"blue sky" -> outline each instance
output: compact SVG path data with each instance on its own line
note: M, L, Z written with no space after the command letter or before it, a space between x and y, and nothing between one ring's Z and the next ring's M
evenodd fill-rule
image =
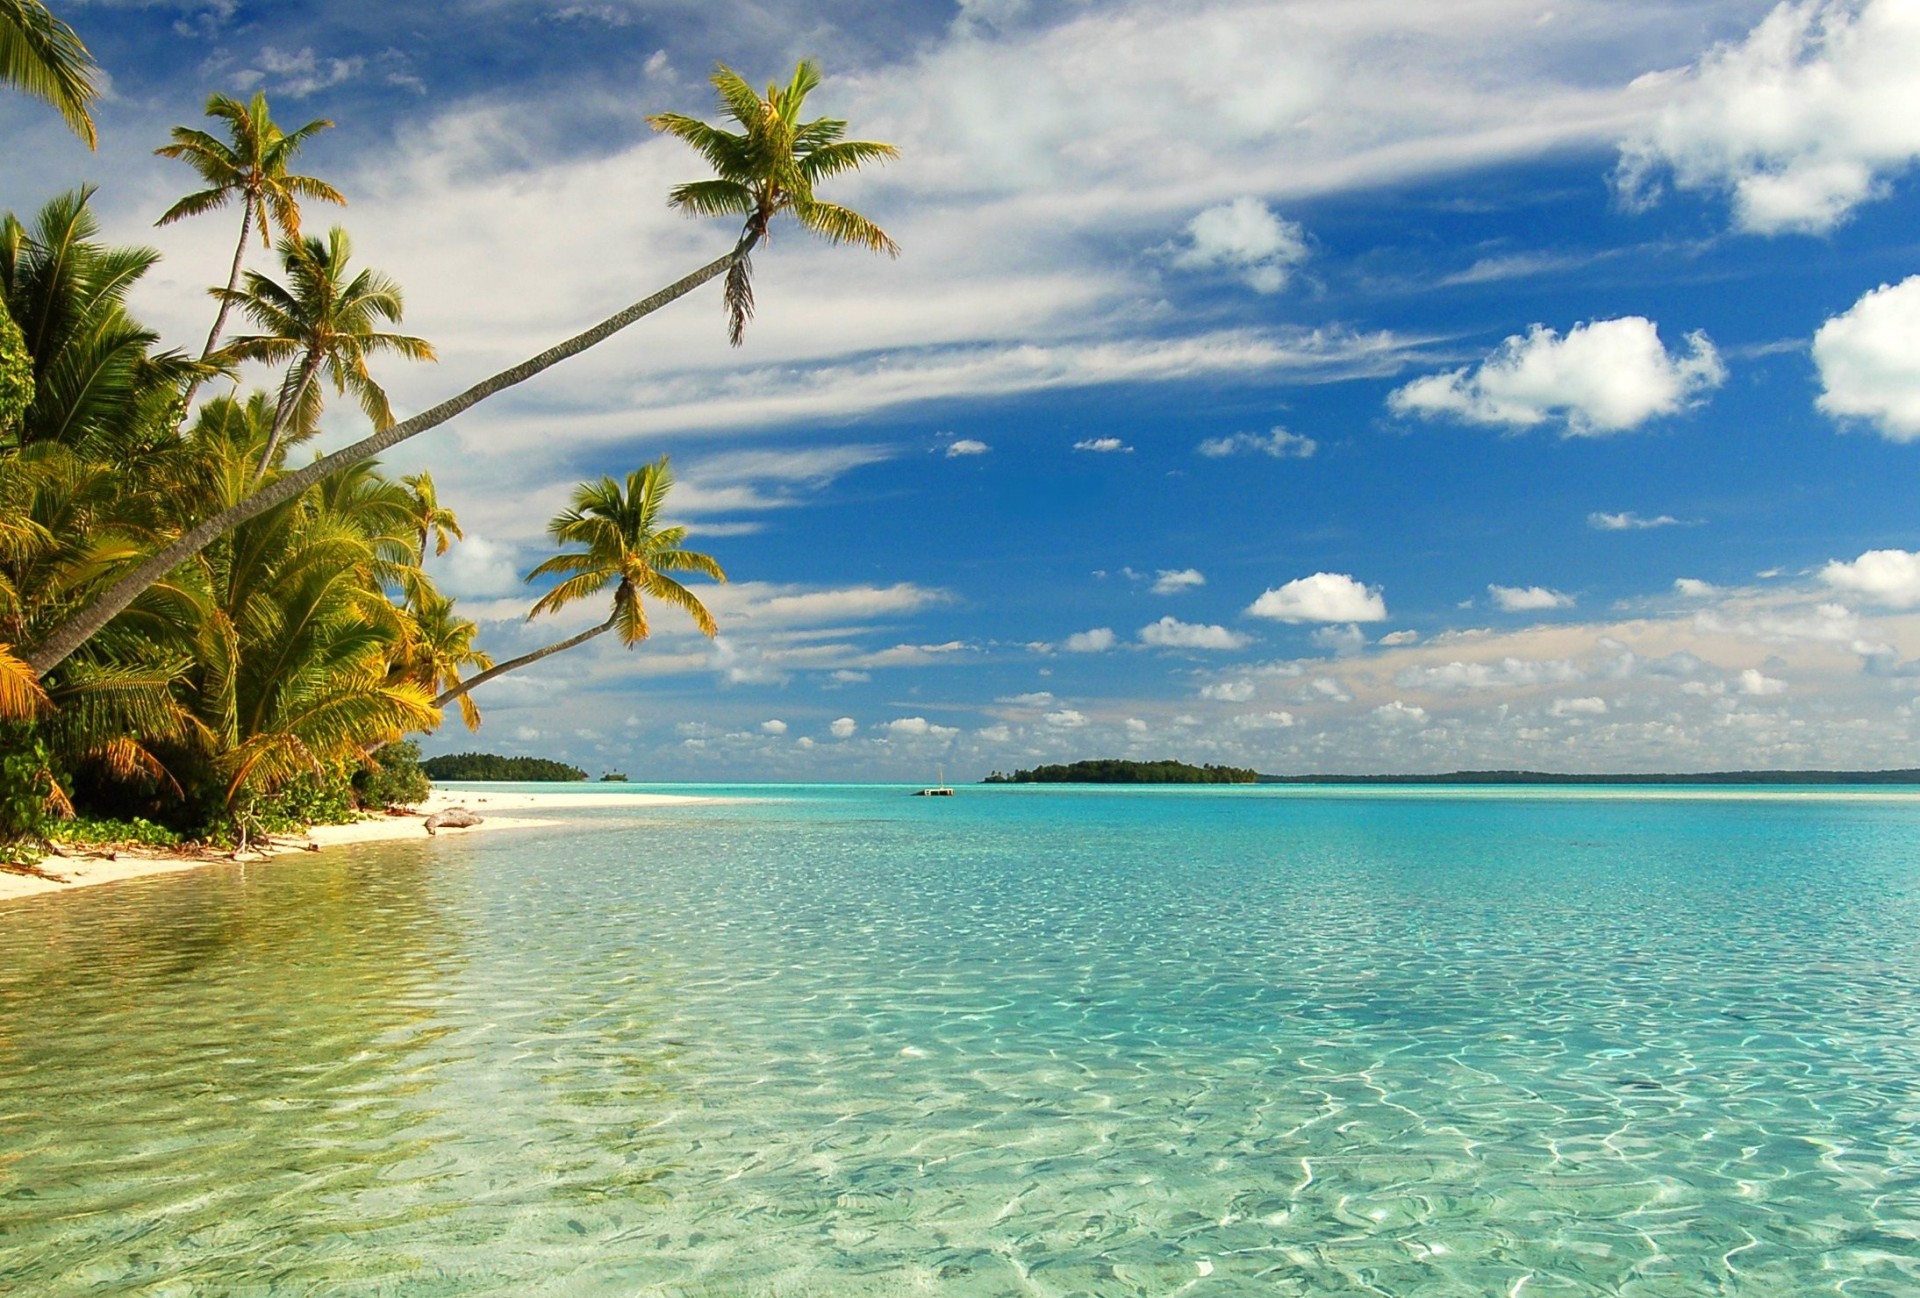
M734 579L709 599L723 633L709 644L669 613L636 652L601 642L485 688L480 736L449 727L426 746L542 753L648 778L955 778L1084 755L1172 756L1290 773L1512 766L1576 771L1918 766L1920 514L1920 3L1168 3L899 5L736 3L109 3L60 4L113 79L93 156L32 100L0 98L0 202L20 212L85 179L113 237L164 249L138 307L176 345L197 340L234 231L224 215L152 230L189 175L149 153L213 91L267 90L282 125L334 118L302 162L342 189L356 253L406 286L409 329L437 343L440 363L381 371L398 410L415 410L716 256L732 232L668 212L666 189L700 173L688 150L645 129L648 111L712 112L704 75L720 59L761 83L813 56L829 75L809 105L903 148L900 161L836 191L900 239L897 263L780 232L756 260L761 312L739 352L726 347L717 292L678 304L595 353L396 452L395 467L431 467L470 535L441 572L502 657L599 619L522 623L544 523L576 480L673 454L678 512Z

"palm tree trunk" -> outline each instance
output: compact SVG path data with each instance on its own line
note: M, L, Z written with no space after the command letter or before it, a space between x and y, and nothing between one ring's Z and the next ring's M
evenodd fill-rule
M554 365L584 351L721 274L750 252L759 235L750 228L729 253L583 332L515 366L495 374L454 397L276 480L225 510L200 523L118 580L84 609L60 625L20 657L40 676L44 676L171 570L238 525L295 496L341 468L379 454L398 443L452 419L483 400L531 378Z
M497 665L466 680L435 698L434 703L435 708L443 708L479 686L499 676L591 640L613 628L618 616L616 611L605 622L576 635Z
M283 437L287 425L311 383L324 358L317 348L310 348L299 366L297 381L290 386L284 385L264 452L252 480L256 486L264 479L272 465L275 453Z
M236 291L241 275L253 217L253 207L250 201L244 201L242 230L232 262L226 291L200 358L203 363L212 355L224 330L224 326L230 312L232 296ZM186 389L180 404L180 419L184 420L203 378L196 374Z

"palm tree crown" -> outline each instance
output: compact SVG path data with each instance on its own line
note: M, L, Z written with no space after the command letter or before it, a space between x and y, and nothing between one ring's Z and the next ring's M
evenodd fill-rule
M660 511L673 480L666 456L657 461L629 474L624 484L610 477L576 487L571 507L549 522L548 533L556 542L581 548L553 555L533 569L528 579L561 574L565 578L537 601L528 616L554 612L575 601L597 595L616 582L611 623L625 645L634 646L651 633L642 596L682 608L708 638L718 633L714 619L695 594L667 573L696 572L723 583L727 576L712 557L681 548L688 530L683 526L660 528Z
M287 165L305 142L334 123L317 118L288 135L272 120L264 92L257 92L246 105L220 93L210 96L204 113L226 123L231 143L224 142L207 132L185 127L172 128L173 143L155 150L157 155L184 160L209 186L182 198L155 222L162 225L225 206L230 200L239 199L243 210L241 228L226 287L228 295L237 289L250 233L257 226L263 247L270 247L273 227L285 237L297 238L300 233L299 198L310 198L342 205L347 201L334 188L315 178L290 174ZM232 299L224 297L202 353L203 360L213 352L224 329Z
M226 359L290 364L279 394L273 431L259 473L264 475L290 428L296 441L315 432L322 398L315 381L323 370L339 395L352 392L377 430L394 423L386 395L366 369L370 354L390 351L412 360L435 360L433 347L420 338L378 330L379 321L398 322L403 312L403 297L397 282L369 268L349 275L350 241L344 229L333 227L327 237L283 238L278 247L286 275L285 285L259 272L247 272L245 291L214 291L243 311L262 332L234 338L219 354Z
M0 0L0 84L9 84L52 105L90 148L97 147L97 133L87 108L99 93L95 79L98 69L85 45L70 26L52 14L40 0Z
M670 204L696 216L739 215L755 242L766 236L773 217L788 212L805 228L835 243L853 243L896 257L899 245L871 220L850 209L816 199L813 187L824 179L899 155L895 145L844 139L847 123L838 119L799 120L806 96L821 82L818 66L802 60L786 88L770 83L763 97L723 63L710 75L724 114L744 129L735 133L683 115L668 113L647 117L650 125L695 147L713 168L715 178L683 184L670 191ZM729 271L725 291L732 343L739 346L753 306L749 263L743 255Z

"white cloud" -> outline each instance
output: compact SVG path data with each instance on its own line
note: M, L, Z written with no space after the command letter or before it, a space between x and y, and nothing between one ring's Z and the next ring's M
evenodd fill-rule
M1593 436L1629 430L1659 416L1674 414L1692 405L1725 380L1725 370L1712 343L1699 331L1687 335L1687 354L1670 354L1660 341L1655 323L1643 317L1631 316L1576 325L1563 337L1547 326L1534 324L1526 335L1512 335L1479 365L1420 378L1390 393L1388 405L1401 416L1449 416L1471 423L1521 429L1563 420L1565 436Z
M1681 525L1681 520L1673 516L1664 514L1649 518L1630 511L1616 513L1594 512L1588 515L1588 525L1597 530L1610 531L1646 530Z
M1372 710L1372 716L1381 722L1425 725L1428 720L1428 713L1424 708L1395 699Z
M1241 648L1250 642L1250 638L1221 626L1182 623L1170 615L1140 629L1139 636L1140 642L1152 646L1170 648L1218 650L1231 650Z
M428 556L427 569L443 592L451 596L468 599L509 597L527 591L519 570L518 552L515 547L493 541L473 531L468 531L465 540L455 542L445 556Z
M1381 590L1363 585L1350 575L1318 572L1264 592L1247 610L1250 615L1286 622L1358 623L1384 621L1388 615Z
M1080 440L1075 443L1073 449L1078 452L1086 452L1106 454L1119 453L1131 453L1133 449L1119 438L1110 436Z
M1605 700L1596 696L1556 699L1549 708L1551 715L1562 718L1574 716L1594 716L1607 714L1609 708Z
M862 671L846 669L839 669L830 673L829 679L840 684L852 684L868 682L871 678L870 673Z
M1813 355L1824 389L1815 404L1829 416L1866 419L1890 440L1905 442L1920 438L1920 274L1893 285L1884 284L1862 296L1849 310L1824 322L1814 337ZM1920 83L1919 68L1913 78Z
M1112 649L1116 641L1115 633L1109 628L1102 627L1072 634L1064 642L1063 647L1067 652L1078 653L1099 653Z
M1053 704L1056 700L1055 695L1047 691L1037 691L999 698L996 702L1022 707L1041 707Z
M1920 554L1896 549L1867 551L1851 562L1831 561L1820 570L1820 578L1830 586L1862 595L1873 603L1896 608L1910 608L1920 604Z
M1186 226L1187 243L1172 260L1174 265L1190 269L1227 269L1236 273L1257 292L1268 295L1284 288L1294 267L1310 255L1302 226L1279 218L1263 203L1254 197L1244 196L1199 212Z
M1539 586L1523 588L1489 585L1488 589L1500 609L1508 612L1549 610L1569 608L1575 604L1575 599L1571 596Z
M1138 718L1127 718L1124 725L1130 735L1143 735L1149 732L1150 726L1145 720Z
M892 734L897 735L915 737L919 736L950 737L959 733L957 728L943 726L932 723L922 716L913 716L895 719L886 723L883 728Z
M1344 625L1330 625L1317 628L1309 638L1315 646L1329 651L1339 656L1350 656L1363 650L1367 642L1367 637L1356 624L1349 623Z
M1403 668L1394 677L1394 684L1401 689L1450 694L1531 688L1546 685L1561 685L1584 680L1586 675L1576 663L1566 659L1548 660L1522 658L1510 655L1495 661L1456 661Z
M857 723L855 719L850 717L840 717L830 723L829 732L834 738L843 740L851 737L857 732Z
M1780 679L1769 677L1756 669L1749 668L1741 671L1738 677L1738 688L1740 693L1752 696L1772 696L1784 693L1787 688L1787 683Z
M1239 454L1264 454L1274 458L1311 458L1316 452L1319 444L1310 437L1294 434L1277 425L1264 435L1241 432L1222 437L1205 439L1196 448L1200 455L1210 458L1223 458Z
M1411 630L1400 630L1381 636L1378 642L1383 647L1399 647L1413 644L1418 642L1420 638L1419 633Z
M1247 731L1271 730L1291 728L1297 724L1297 719L1289 712L1281 710L1254 714L1246 714L1233 718L1230 724L1236 729Z
M1200 697L1211 700L1236 703L1250 701L1256 692L1256 686L1249 680L1241 679L1211 683L1201 689Z
M1677 594L1690 598L1708 598L1718 593L1719 588L1703 580L1692 578L1681 577L1674 580L1673 587Z
M989 445L977 439L963 438L950 443L945 450L946 457L951 458L983 455L991 451Z
M1205 585L1204 575L1197 570L1189 568L1181 570L1159 570L1151 589L1154 594L1169 595L1183 592Z
M787 723L783 720L777 719L764 720L760 725L761 732L770 735L777 736L786 734L789 728Z
M1047 725L1059 729L1070 729L1084 727L1089 721L1081 712L1071 709L1062 709L1044 714L1043 719Z
M1800 0L1779 5L1741 42L1716 46L1676 80L1669 74L1671 101L1653 125L1624 145L1616 182L1630 202L1645 204L1657 197L1659 177L1667 172L1682 190L1731 191L1735 226L1763 234L1830 231L1859 204L1886 194L1890 178L1910 166L1920 148L1920 10L1907 0Z

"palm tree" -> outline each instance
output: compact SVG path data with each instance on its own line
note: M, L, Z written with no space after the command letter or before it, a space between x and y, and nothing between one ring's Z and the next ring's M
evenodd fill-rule
M605 621L574 636L494 666L442 693L433 702L440 708L494 678L616 630L625 646L633 647L651 634L643 597L650 597L686 611L704 636L717 635L717 624L697 596L668 573L696 572L723 583L727 576L712 557L681 548L688 530L682 526L660 528L660 512L673 481L666 456L628 475L624 484L610 477L576 487L572 507L551 519L547 531L556 542L580 548L553 555L534 568L527 580L558 574L565 577L534 604L528 620L614 588L611 613Z
M353 393L377 431L394 423L386 395L366 369L369 354L391 351L413 360L435 360L432 346L420 338L379 331L376 321L399 322L404 304L398 283L368 268L349 278L350 241L344 229L335 226L325 238L283 238L279 247L288 282L284 285L259 272L246 273L246 291L217 290L226 303L238 305L263 333L236 337L219 353L223 359L290 363L280 389L273 426L254 480L264 478L291 426L297 442L316 430L322 397L314 381L323 369L339 394Z
M271 229L276 226L284 238L300 237L299 199L308 198L344 205L345 198L319 179L288 173L288 164L304 143L334 123L317 118L288 135L272 120L264 92L257 92L246 105L220 93L210 96L204 114L225 122L230 144L205 131L184 127L172 128L173 143L154 150L157 155L185 161L209 187L181 198L155 224L163 226L185 217L217 209L238 198L244 214L224 296L202 353L203 361L215 351L240 281L245 251L253 228L257 225L263 247L271 247Z
M346 466L374 456L399 443L457 417L475 405L599 344L627 327L745 262L764 233L757 221L749 219L732 249L677 281L525 361L494 374L450 398L262 486L260 490L201 521L104 588L90 604L36 641L22 657L42 676L84 644L143 591L220 536ZM770 176L782 170L782 159L765 159L755 173ZM824 159L818 169L847 170L859 166L858 158L834 164Z
M74 131L92 148L97 147L97 133L87 108L97 96L96 74L98 70L89 51L71 27L55 16L38 0L0 0L0 81L54 105Z
M479 630L475 623L454 614L454 601L435 590L427 589L417 592L407 606L408 623L407 638L389 670L391 675L435 691L448 690L447 700L457 697L467 729L477 730L482 719L478 708L467 692L451 693L462 684L461 670L473 667L485 672L495 666L491 657L473 644Z
M787 211L805 228L835 243L852 242L897 258L899 246L869 219L847 208L815 199L814 187L819 181L864 165L898 157L895 145L843 139L848 123L837 119L798 120L806 97L821 82L818 66L801 60L785 90L771 83L763 97L723 63L710 76L724 113L744 128L743 132L729 132L695 118L672 113L649 116L648 124L695 147L714 170L714 178L682 184L670 192L670 204L696 216L742 215L756 238L766 238L772 218ZM753 309L750 260L743 254L729 269L724 293L732 345L739 346Z
M402 483L413 495L419 534L415 563L424 564L430 540L434 544L434 554L444 557L453 540L464 540L464 534L453 511L439 505L436 486L430 473L424 471L418 474L403 476Z

